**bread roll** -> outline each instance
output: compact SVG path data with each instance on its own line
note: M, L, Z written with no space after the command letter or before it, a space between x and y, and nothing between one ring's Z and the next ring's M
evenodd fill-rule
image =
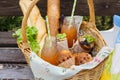
M75 58L75 65L78 65L86 63L91 61L92 60L92 56L88 53L84 52L80 52L82 53L76 53L74 54Z
M58 55L58 64L59 64L63 62L68 60L68 59L72 58L72 53L68 50L61 50Z
M60 12L60 0L47 0L47 12L49 23L50 28L51 32L51 35L54 36L58 33L59 24Z

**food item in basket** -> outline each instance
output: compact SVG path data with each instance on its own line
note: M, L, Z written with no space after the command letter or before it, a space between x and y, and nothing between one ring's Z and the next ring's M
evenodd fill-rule
M27 22L27 26L31 27L32 26L36 27L38 31L37 40L38 42L42 42L41 41L44 36L45 34L46 36L46 27L45 22L42 16L41 15L40 11L36 5L32 10L29 17ZM31 0L20 0L20 6L23 13L24 14L26 14L27 10L32 2Z
M76 53L74 54L75 58L75 65L80 65L91 61L92 59L92 57L89 53L83 52L79 53Z
M59 34L61 33L57 34L56 38L57 36L57 47L58 51L64 50L68 50L69 48L68 49L68 44L67 40L66 35L65 33L61 34Z
M56 38L57 36L57 40L61 41L65 39L66 38L66 34L65 33L59 34L61 33L57 34Z
M71 52L68 50L61 50L58 55L58 63L59 65L58 66L62 67L67 68L75 64L75 59Z
M70 19L69 18L65 18L64 21L61 31L61 33L65 33L68 41L68 45L70 49L72 47L74 42L76 41L77 37L77 30L75 26L74 19L73 22L71 24L69 23Z
M46 28L45 21L41 15L40 11L37 6L34 6L31 12L27 22L27 26L31 27L34 26L37 30L37 34L35 38L34 36L34 40L38 41L37 42L37 46L39 43L40 48L38 49L40 50L35 52L39 54L37 55L41 55L41 51L43 47L45 36L47 35L46 30ZM21 9L24 15L25 15L29 7L32 2L32 0L20 0L19 4L20 4ZM34 44L33 45L34 47Z
M27 26L26 29L26 33L28 41L32 50L33 51L37 53L39 52L40 48L39 43L38 43L36 38L38 30L34 27L31 27ZM19 45L22 41L22 31L23 30L19 29L14 33L13 32L13 36L16 37L17 37L17 42Z
M58 64L59 64L67 60L72 57L72 53L68 50L61 50L58 55Z
M79 44L82 49L84 49L84 51L88 52L92 52L90 51L94 48L95 44L94 46L95 42L96 39L92 36L87 34L82 36L81 36L78 38Z
M58 65L59 67L68 68L69 68L73 65L75 65L75 57L74 56L72 57L67 60L63 62Z
M47 13L49 21L50 31L51 29L51 34L52 36L56 36L58 32L59 25L60 11L60 0L47 0Z
M42 48L41 58L50 63L54 65L57 65L58 54L57 47L57 41L56 37L52 36L51 35L51 39L49 39L48 35L45 39L45 43L43 49Z

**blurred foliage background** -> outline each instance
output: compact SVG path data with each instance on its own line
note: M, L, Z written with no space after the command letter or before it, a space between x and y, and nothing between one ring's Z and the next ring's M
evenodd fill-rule
M113 16L97 16L95 17L96 21L96 27L100 30L107 30L113 27ZM89 20L89 16L84 16L84 20L88 21Z
M4 17L0 17L0 31L14 31L18 28L20 27L22 19L22 16L6 16L8 17L4 16L6 17L2 16Z
M2 16L4 17L0 17L0 31L14 31L21 26L22 16L6 16L8 17L4 16L6 17ZM96 24L98 29L101 30L107 30L113 27L113 21L112 16L96 16ZM88 21L89 20L89 16L84 16L84 20Z

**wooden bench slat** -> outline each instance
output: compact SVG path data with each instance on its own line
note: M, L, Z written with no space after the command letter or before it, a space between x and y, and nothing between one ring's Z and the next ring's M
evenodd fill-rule
M8 46L12 45L16 45L16 37L15 39L12 35L13 32L0 32L0 47L6 44Z
M0 62L6 62L4 63L8 62L19 63L25 63L26 61L22 53L19 49L20 48L0 48Z
M103 0L105 1L101 0L94 0L95 7L96 13L96 15L107 15L120 14L120 0ZM0 15L6 16L11 15L9 16L13 15L12 16L18 15L22 15L22 13L19 6L19 0L8 0L10 1L6 0L1 0L0 3ZM82 15L89 15L88 11L88 7L86 3L87 0L78 0L77 4L77 8L76 9L75 14ZM73 0L61 0L61 14L70 15L71 13L72 6L73 4ZM46 14L46 0L40 0L39 4L38 4L42 14L44 17Z
M0 38L14 38L12 36L13 32L0 32Z
M5 80L3 79L8 80L34 80L34 79L31 69L27 66L29 65L23 64L0 64L0 80Z
M1 0L0 3L0 15L20 15L19 11L20 13L20 10L18 4L19 0L13 0L15 1L11 0L7 1L9 0ZM18 9L18 10L17 11L17 9Z
M5 46L16 45L17 47L16 40L17 39L12 38L1 38L0 41L0 46L2 46L7 45Z

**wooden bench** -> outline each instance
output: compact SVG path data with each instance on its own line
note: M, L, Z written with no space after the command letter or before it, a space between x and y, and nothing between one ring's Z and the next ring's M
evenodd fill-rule
M26 61L23 55L19 49L18 48L16 43L16 39L12 37L12 33L14 32L0 32L0 80L34 80L33 74L32 73L29 67L26 63ZM120 0L94 0L95 4L95 9L96 15L105 16L116 14L120 14ZM18 4L19 2L19 0L0 0L0 16L21 16L22 14ZM75 13L77 15L89 15L88 12L88 7L86 3L86 0L78 0L77 5L77 7ZM68 15L70 15L71 10L72 6L73 0L61 0L61 14ZM38 5L41 10L42 15L45 16L46 14L46 0L40 0L40 1Z

